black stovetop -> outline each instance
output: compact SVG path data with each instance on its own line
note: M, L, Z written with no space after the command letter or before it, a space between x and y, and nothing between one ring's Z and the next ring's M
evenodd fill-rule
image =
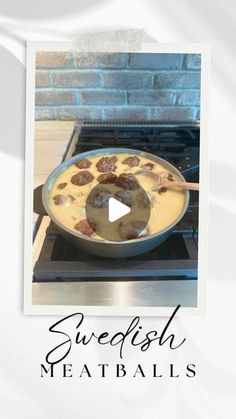
M156 279L197 278L197 267L198 209L198 192L190 192L190 204L187 211L182 219L176 226L173 233L165 242L153 250L145 254L120 260L107 259L91 255L75 247L65 239L52 221L47 230L40 256L34 267L34 282L49 281L72 281L83 280L108 278L115 277L121 280L142 278ZM73 155L94 149L110 147L124 147L147 151L165 159L178 168L183 174L187 181L199 182L199 136L200 130L198 124L173 124L160 123L120 121L118 122L80 121L75 127L72 139L76 137L76 143Z

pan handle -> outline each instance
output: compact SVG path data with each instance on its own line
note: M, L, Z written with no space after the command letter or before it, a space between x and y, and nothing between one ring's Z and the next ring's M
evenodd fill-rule
M36 214L45 216L47 213L44 207L42 199L42 190L44 185L41 185L34 189L33 194L33 210Z

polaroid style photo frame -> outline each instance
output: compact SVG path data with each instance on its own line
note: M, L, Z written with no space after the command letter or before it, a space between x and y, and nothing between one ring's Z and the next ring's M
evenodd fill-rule
M25 185L24 314L66 314L78 309L89 315L133 315L138 313L145 316L168 315L180 304L182 315L202 315L205 311L207 271L208 186L207 132L209 77L209 47L201 44L157 44L145 43L140 51L78 51L71 42L29 42L27 61L26 151ZM145 192L150 205L148 219L144 227L131 219L132 230L125 220L129 215L116 215L116 210L130 209L133 217L134 207L139 200L132 183L135 177L143 185L137 172L146 164L149 169L169 175L171 180L200 184L200 190L188 192L164 186L161 191L152 192L150 174L146 174ZM93 188L107 189L109 175L112 183L134 202L134 206L113 196L118 191L109 191L108 209L116 218L115 234L124 234L121 238L106 237L104 225L109 226L109 211L105 214L100 201L95 205L96 231L89 219L85 200ZM116 164L103 167L98 161L117 155ZM124 173L132 176L126 183L113 183ZM122 157L122 148L131 150ZM73 175L79 182L71 182ZM103 185L98 179L102 175Z

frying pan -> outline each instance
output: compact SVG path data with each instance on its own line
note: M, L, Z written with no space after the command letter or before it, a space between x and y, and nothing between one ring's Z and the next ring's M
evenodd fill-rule
M57 167L48 177L42 189L42 198L43 206L47 215L50 217L60 230L62 235L68 239L72 244L92 254L104 257L115 258L120 258L138 255L146 252L160 245L171 233L174 227L180 220L186 212L189 202L189 191L185 190L184 193L184 203L182 211L176 219L166 228L154 234L139 238L120 242L116 242L101 240L83 235L76 231L73 231L60 223L54 216L50 208L49 199L48 199L50 190L56 178L68 167L81 159L88 159L95 156L101 156L119 154L126 153L124 154L134 155L146 158L154 163L162 165L165 170L171 172L178 178L183 181L186 181L180 171L167 161L149 153L138 150L123 148L106 148L85 152L77 155L68 160L66 160Z

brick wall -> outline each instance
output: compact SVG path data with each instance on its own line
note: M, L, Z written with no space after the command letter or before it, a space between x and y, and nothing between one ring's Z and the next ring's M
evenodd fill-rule
M40 120L46 120L57 119L61 120L90 119L142 119L157 120L161 119L170 120L194 120L199 119L200 89L200 68L201 64L200 55L192 54L181 54L107 53L38 52L36 56L36 66L35 119Z

